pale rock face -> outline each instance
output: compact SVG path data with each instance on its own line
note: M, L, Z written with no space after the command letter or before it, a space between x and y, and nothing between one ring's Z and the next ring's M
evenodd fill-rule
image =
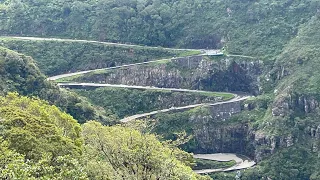
M306 114L314 112L319 106L319 102L313 97L309 97L286 94L276 98L276 100L273 104L272 109L272 115L274 116L278 116L282 117L287 116L290 110L298 109L302 109Z
M259 61L253 60L251 61L237 60L237 58L231 58L227 57L219 60L209 60L205 59L201 56L192 56L194 57L182 58L176 58L172 59L170 64L152 64L137 66L131 66L106 72L105 74L98 74L84 77L81 81L88 82L98 82L114 84L136 85L143 86L152 86L168 88L180 88L205 90L222 91L239 91L250 92L254 94L258 94L260 89L258 81L260 81L258 76L262 73L261 70L263 63Z
M316 130L315 137L318 139L320 139L320 125L319 125Z
M289 104L284 97L282 98L278 98L278 100L273 104L272 113L273 116L278 116L282 117L286 116L289 110Z
M196 56L191 58L179 58L173 59L171 65L163 64L152 65L140 66L133 66L111 71L101 75L96 75L83 80L88 82L97 81L104 83L134 85L164 87L208 90L223 91L245 91L257 94L263 90L260 83L261 79L269 82L273 81L270 74L265 75L265 77L259 77L262 73L263 61L243 61L228 57L218 60L207 60L200 56ZM285 148L294 145L298 139L292 135L273 136L263 132L257 132L250 128L248 124L236 123L228 123L229 118L242 110L241 104L233 103L227 105L208 109L208 114L197 115L193 116L188 120L194 123L193 130L195 142L195 153L209 153L226 152L243 154L254 158L257 162L274 153L280 148ZM291 111L297 108L306 113L311 113L317 110L319 106L319 102L313 97L290 95L289 91L282 95L283 91L281 89L273 91L277 97L275 102L271 106L272 116L281 118L289 115ZM305 134L317 140L312 147L314 151L319 150L320 126L310 127ZM280 79L289 74L285 67L279 67L275 78ZM272 121L264 123L268 126L273 126ZM250 105L246 105L245 109L249 109ZM203 88L212 86L208 89ZM234 87L239 89L232 89Z
M234 103L228 107L220 108L218 107L214 108L210 111L210 115L202 116L196 116L191 119L197 124L197 127L194 131L197 142L197 147L200 152L213 153L220 152L241 153L249 156L253 158L258 162L262 160L270 155L275 153L278 149L290 147L297 143L298 139L291 134L277 136L275 135L269 135L268 133L261 131L254 131L246 124L221 124L221 122L228 121L233 114L234 113L242 111L236 108L237 105ZM312 111L317 109L317 101L313 98L307 98L306 102L303 97L301 103L298 102L299 98L294 97L285 97L281 98L273 104L273 114L279 116L283 116L288 114L291 108L300 104L305 110L305 103L308 107ZM305 135L315 139L315 141L312 145L311 150L317 152L319 148L320 130L320 125L311 127L306 131ZM224 118L220 117L224 114L226 115ZM243 106L240 103L239 107ZM229 113L225 110L228 109ZM291 104L295 102L297 104Z

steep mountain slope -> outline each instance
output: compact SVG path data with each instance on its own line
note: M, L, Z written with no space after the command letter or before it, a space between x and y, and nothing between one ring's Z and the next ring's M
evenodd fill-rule
M103 41L130 42L141 44L203 48L212 47L224 47L227 53L253 56L263 60L262 74L254 83L255 91L259 96L244 103L243 110L240 114L223 123L218 122L210 130L198 128L199 132L203 132L203 141L217 142L227 150L244 153L255 158L259 163L255 169L245 171L241 179L319 179L320 126L319 93L320 88L319 61L320 36L318 28L320 27L319 10L320 4L319 0L291 0L277 1L273 0L241 1L228 0L224 1L215 0L149 1L132 0L126 1L107 0L103 1L69 1L62 5L62 1L57 0L40 2L16 0L9 0L1 3L0 9L2 25L0 31L3 34L46 36L56 36L74 38L94 39ZM81 120L96 117L92 109L82 105L82 100L75 96L76 102L67 98L59 99L60 95L55 88L47 95L47 90L28 85L42 83L47 86L42 77L38 80L38 72L28 73L34 65L27 63L12 69L12 64L0 66L3 75L1 88L5 91L16 90L23 94L34 94L56 103ZM199 118L206 124L215 120L205 113L197 111L195 116L193 111L185 113L168 115L159 117L167 120L165 125L157 132L164 135L169 131L173 134L177 132L177 126L179 131L189 130ZM241 66L230 66L231 80L227 79L226 85L235 85L236 78L241 77L233 73ZM105 75L93 72L93 76L101 76L100 81L106 81ZM206 88L213 88L213 81L208 81ZM141 78L146 76L140 68L135 71L140 73ZM161 74L166 74L167 70L162 64ZM6 49L1 58L6 61L7 55ZM191 117L195 120L188 124L185 120ZM136 76L132 76L138 82L142 81ZM11 59L20 59L19 55ZM27 85L20 88L19 84ZM155 71L151 65L150 71ZM238 141L239 136L244 141ZM19 61L24 62L24 57ZM97 174L93 169L92 174ZM171 83L177 85L176 81ZM14 76L10 71L15 72Z
M277 57L272 70L263 76L266 82L265 95L261 96L252 102L253 109L244 112L237 117L239 121L247 119L251 125L251 131L255 131L255 140L258 145L256 151L260 158L264 159L259 165L256 171L249 171L247 175L247 179L260 179L266 177L273 179L319 179L319 170L320 124L319 118L320 114L319 101L319 61L320 35L318 29L320 25L320 19L318 14L299 28L299 32L285 47L283 52Z
M45 79L45 76L41 74L39 70L34 63L31 57L26 56L4 48L0 46L0 72L1 90L0 88L2 94L6 92L12 91L16 91L24 95L28 94L35 95L40 95L43 90L43 88L51 86L49 84Z
M103 41L123 42L159 46L178 46L200 48L213 48L225 46L231 52L241 54L249 54L261 56L281 53L282 48L291 38L295 36L299 25L305 22L315 14L319 6L319 0L284 0L280 1L270 0L246 1L224 0L199 0L195 1L187 0L176 1L172 0L148 0L142 1L138 0L102 0L98 1L88 0L81 1L75 0L63 2L61 0L45 1L1 0L1 25L0 34L39 36L55 36L84 39L91 39Z
M4 97L0 96L0 156L0 179L31 179L40 178L46 179L59 178L64 179L75 178L86 177L83 169L79 164L79 158L83 152L83 143L81 137L81 126L69 115L60 111L57 107L48 105L48 103L44 101L25 97L21 97L14 93L10 93Z
M49 76L57 75L69 72L109 67L142 62L151 61L151 60L169 58L177 56L186 56L200 53L200 51L177 50L166 49L159 47L151 47L109 44L82 41L62 40L42 40L37 39L31 40L4 37L0 39L0 44L5 47L32 57L36 62L41 72Z
M99 110L74 93L69 92L60 89L50 82L48 82L43 74L39 70L35 64L32 58L1 47L0 48L0 94L3 95L9 92L17 92L23 95L36 96L42 99L48 100L51 103L56 105L76 118L81 122L85 122L87 120L95 119L106 122L110 120L113 121L113 117L107 118L105 115L101 114Z
M48 103L42 100L20 96L15 93L8 93L8 96L0 96L0 179L75 179L79 180L96 179L113 179L117 180L126 179L173 179L208 180L209 177L201 176L193 172L189 166L193 161L191 155L180 150L170 144L162 143L153 135L148 133L144 134L136 130L126 127L117 126L111 127L103 126L99 123L93 121L86 123L81 127L70 115L60 111L57 107L48 105Z

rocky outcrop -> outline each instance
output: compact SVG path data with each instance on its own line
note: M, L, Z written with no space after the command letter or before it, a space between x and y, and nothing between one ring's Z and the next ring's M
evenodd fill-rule
M254 158L254 147L252 142L254 139L254 134L251 134L249 126L247 123L236 123L230 122L230 118L235 114L241 112L242 108L242 102L238 101L239 102L232 102L224 104L221 104L209 107L205 107L205 110L200 113L196 113L189 118L188 122L193 125L193 139L190 143L193 145L186 145L187 149L192 152L197 153L218 153L222 152L227 153L235 153L244 154Z
M262 61L252 60L249 61L235 57L227 57L215 58L214 60L200 56L195 56L193 57L172 59L170 63L153 63L144 65L125 67L120 69L110 70L104 73L97 73L87 74L76 79L74 81L85 82L91 82L117 84L164 87L167 88L176 88L197 89L213 91L237 91L250 92L257 95L259 92L258 83L259 79L258 77L261 73Z
M283 148L292 146L296 141L296 140L292 135L282 136L272 136L260 131L256 131L258 132L251 132L251 137L255 138L253 139L252 140L252 144L255 150L254 151L254 159L258 162L262 160L264 158L276 152L279 148Z
M194 151L196 153L218 153L222 152L227 153L236 153L243 154L251 156L253 155L253 149L250 149L250 137L248 133L249 129L247 124L230 124L215 122L205 123L203 126L197 128L194 132L194 136L196 144ZM194 119L195 122L199 123L199 119Z
M283 117L289 115L289 113L293 111L296 113L301 113L305 115L306 115L315 111L319 106L319 102L314 96L310 96L297 94L288 93L285 93L278 95L276 99L272 105L272 115L274 116L278 116Z
M248 123L230 122L228 120L219 120L216 117L204 116L205 117L197 116L192 117L192 121L196 124L194 128L194 138L193 143L195 148L190 150L196 153L218 153L222 152L227 153L236 153L246 155L251 158L258 162L262 160L272 154L276 152L278 149L292 146L293 144L297 142L297 139L291 135L281 136L274 136L267 134L262 131L257 131L251 128ZM320 130L313 129L310 131L316 134Z
M242 123L238 121L233 121L229 119L235 114L236 114L244 108L249 106L244 104L243 105L234 103L229 106L211 108L207 113L203 113L191 116L190 120L194 125L193 130L194 138L192 142L193 146L191 151L197 153L217 153L221 152L232 153L237 153L246 155L258 162L273 154L282 148L286 148L294 145L303 139L307 140L305 144L310 146L311 151L318 152L320 147L320 124L313 124L305 126L304 132L295 133L292 130L277 134L271 134L259 127L260 130L253 129L249 122L244 119L241 121L249 123ZM309 96L287 96L279 97L272 105L272 111L273 117L284 118L288 116L294 111L291 110L299 108L306 115L314 113L319 110L318 109L319 102L313 97ZM265 127L274 126L274 122L270 121L271 122L265 122ZM290 129L294 129L298 130L297 127L287 127Z
M290 101L290 105L292 109L297 110L299 109L300 110L307 114L307 113L311 113L315 111L319 106L319 102L315 97L311 96L306 96L296 95L292 95Z
M320 124L315 121L311 120L311 121L305 119L307 116L311 119L319 114L319 101L313 96L294 94L288 91L282 94L279 94L271 106L272 117L273 121L281 121L286 122L290 121L291 123L287 125L286 129L289 129L289 131L282 133L278 135L272 135L265 133L261 131L253 133L254 137L255 155L255 159L259 161L271 154L273 154L277 149L289 147L299 142L304 141L304 144L310 146L310 149L314 152L319 152L320 142ZM270 118L270 122L265 122L265 127L271 127L276 126ZM301 118L303 122L302 124L294 118ZM286 131L285 129L282 131Z

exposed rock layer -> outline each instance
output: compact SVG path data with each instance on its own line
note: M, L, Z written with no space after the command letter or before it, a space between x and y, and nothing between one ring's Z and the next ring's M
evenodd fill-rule
M141 66L134 66L113 70L109 70L104 73L93 74L80 77L74 81L91 82L118 84L164 87L169 88L176 88L197 89L213 91L236 91L249 92L255 94L259 93L258 83L259 79L258 77L261 73L261 66L263 65L262 61L226 57L210 60L201 56L195 56L193 57L172 59L170 63L149 64Z

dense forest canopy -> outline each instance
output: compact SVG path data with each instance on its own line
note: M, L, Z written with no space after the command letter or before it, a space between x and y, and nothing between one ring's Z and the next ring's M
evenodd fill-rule
M242 171L241 179L308 179L315 180L320 179L319 169L320 125L319 117L320 87L319 64L320 32L320 0L314 0L122 0L0 0L0 33L1 37L0 46L0 179L210 179L196 174L191 169L194 164L192 155L183 151L179 147L194 153L199 143L206 144L214 138L221 147L240 138L249 146L242 145L236 152L247 153L259 162L254 168ZM149 91L112 89L80 90L71 91L57 87L55 83L47 81L45 75L55 75L68 72L147 61L153 59L190 55L198 52L178 52L160 48L143 48L143 46L155 46L202 49L221 48L226 55L216 60L226 62L217 68L233 73L238 67L247 70L259 71L260 75L251 77L258 88L258 96L247 100L241 104L241 112L227 120L212 122L212 112L207 109L197 108L182 112L162 113L148 119L150 122L143 125L139 122L119 125L119 118L134 114L158 109L162 104L149 105L161 96L180 98L179 94ZM18 40L8 36L30 36L93 40L143 45L138 48L119 47L86 43L55 41L32 41ZM216 179L235 179L234 172L228 173L222 172L210 175ZM240 58L231 62L230 57L247 57L247 61ZM199 132L203 142L197 141L195 131ZM257 70L254 65L258 61L262 68ZM192 70L186 69L185 74L193 74ZM189 94L187 99L195 98ZM213 153L210 149L201 149ZM185 135L181 140L179 134ZM230 147L236 147L233 142ZM227 65L232 68L226 70Z
M0 33L4 35L35 36L49 36L87 39L158 46L204 48L220 48L224 46L231 52L239 54L244 53L248 55L267 55L279 53L282 48L290 38L296 35L299 25L306 22L310 18L317 13L319 6L318 0L285 0L281 1L269 0L250 1L220 0L183 0L179 1L173 0L101 0L97 1L89 0L78 1L74 0L63 1L59 0L47 1L43 0L37 1L7 0L1 2L0 11Z
M131 128L127 128L118 126L110 127L104 127L99 123L91 121L81 126L69 115L60 111L57 107L48 105L46 101L24 97L14 93L9 93L6 97L0 97L0 176L1 179L113 179L184 179L209 179L196 174L186 165L188 161L192 161L191 155L167 144L159 142L154 134L144 134ZM185 160L181 159L181 154L186 156Z
M32 57L36 62L39 68L44 74L49 76L82 70L112 67L122 65L161 59L175 57L192 55L201 53L199 51L191 51L171 50L158 47L154 48L141 46L139 47L130 47L110 45L100 43L78 42L45 41L37 40L39 41L32 41L9 38L4 38L0 40L1 45L24 54Z
M90 103L76 94L59 88L51 82L47 81L45 76L40 71L31 57L23 55L5 48L0 47L0 95L4 95L9 92L17 92L22 95L35 96L48 101L52 104L54 104L63 110L70 114L80 122L84 122L88 120L96 119L104 123L112 123L115 119L112 114L106 114L97 107L93 107Z

